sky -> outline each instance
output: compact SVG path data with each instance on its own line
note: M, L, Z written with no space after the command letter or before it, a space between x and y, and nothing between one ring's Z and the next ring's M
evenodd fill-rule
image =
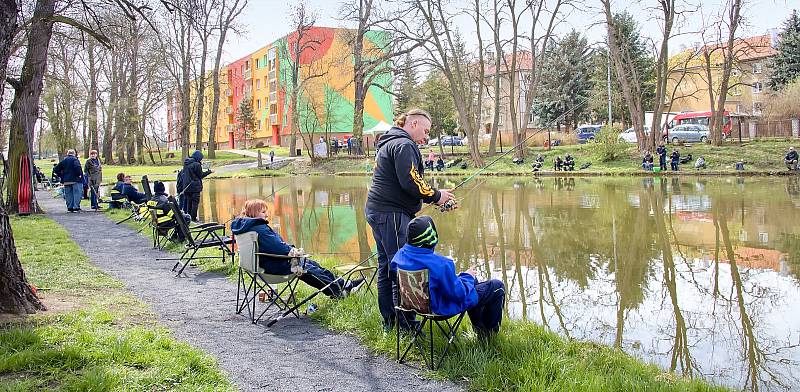
M287 34L291 29L289 21L291 8L299 0L250 0L240 19L242 34L231 38L226 45L225 62L229 62L245 56L259 48ZM748 36L766 34L768 29L780 27L794 8L800 10L800 0L744 0L746 5L744 10L745 20L741 36ZM557 34L564 34L573 29L586 33L590 43L604 41L603 17L599 8L599 0L578 0L568 11L564 20L557 28ZM692 32L697 31L704 21L713 19L723 7L725 0L679 0L679 6L684 9L702 4L698 11L692 13L680 23L681 34L670 41L673 53L679 50L682 45L691 46L702 39ZM641 35L657 39L660 35L661 27L648 7L657 2L653 0L617 0L612 3L612 8L615 12L625 10L630 12L640 21ZM316 25L330 27L352 27L339 19L341 0L306 0L306 5L318 15ZM457 18L454 24L473 47L477 47L477 39L474 25L468 17ZM467 7L471 2L467 0L450 0L452 7Z

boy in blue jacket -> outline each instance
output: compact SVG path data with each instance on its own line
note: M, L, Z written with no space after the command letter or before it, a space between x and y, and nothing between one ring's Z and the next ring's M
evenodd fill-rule
M252 231L258 233L258 247L259 253L265 253L277 255L287 255L294 246L286 243L269 225L267 219L267 212L268 204L262 200L255 199L246 201L241 214L231 222L231 230L234 235ZM365 280L359 279L345 281L319 265L316 261L307 258L302 266L303 274L299 276L300 280L315 288L320 289L330 284L330 286L322 292L332 298L341 298L357 288ZM283 275L292 274L290 262L286 259L259 256L259 267L263 269L266 274Z
M431 300L431 310L435 315L450 316L466 311L478 336L484 338L497 333L501 324L505 290L503 282L495 279L477 283L474 269L456 275L454 261L433 252L438 240L436 227L430 216L424 215L411 220L407 229L407 242L395 255L391 262L390 268L393 272L399 269L414 271L429 269L429 289Z

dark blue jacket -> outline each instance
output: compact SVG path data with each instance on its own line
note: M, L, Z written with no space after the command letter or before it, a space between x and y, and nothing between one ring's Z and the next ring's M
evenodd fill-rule
M83 183L83 171L79 160L74 156L68 155L54 168L53 172L60 177L62 183Z
M422 202L431 203L437 202L440 197L440 192L432 187L423 179L424 167L421 154L416 144L405 130L393 126L386 134L382 135L377 145L378 150L372 182L368 195L366 207L372 211L389 212L403 212L412 217L421 209Z
M234 235L252 231L258 233L258 249L259 253L267 253L279 255L288 255L290 250L293 246L287 243L268 225L268 221L258 218L244 218L240 217L234 219L231 223L231 230ZM264 256L259 256L259 266L264 269L267 274L286 275L291 273L291 265L288 260L268 257Z
M390 265L392 271L399 269L414 271L429 269L429 290L431 298L431 311L437 315L448 316L455 315L475 306L478 302L478 297L475 287L476 280L472 275L465 273L456 274L454 262L448 258L434 253L433 249L422 248L406 244L396 253Z
M798 152L793 150L789 152L788 152L786 156L785 155L785 160L789 161L798 160Z
M138 191L136 187L130 184L126 184L122 183L121 187L121 193L129 200L134 203L139 204L144 203L147 199L146 195Z
M202 192L203 188L202 179L212 173L210 170L203 172L201 162L204 157L200 151L195 151L190 158L185 158L183 168L180 174L182 178L179 182L182 187L185 187L185 192L182 188L178 190L179 192L183 191L187 194Z
M680 159L680 156L678 152L673 152L671 155L671 162L676 163L678 163Z
M662 146L658 146L656 150L657 156L658 154L660 158L665 158L667 154L667 150L666 147Z

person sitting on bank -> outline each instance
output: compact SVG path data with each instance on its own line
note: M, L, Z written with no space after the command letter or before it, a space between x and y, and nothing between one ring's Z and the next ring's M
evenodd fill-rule
M670 164L671 162L671 170L674 171L678 171L679 167L680 155L677 149L674 149L670 157L671 159Z
M789 150L785 157L784 161L787 169L792 170L797 170L798 166L798 161L800 157L793 146L789 148Z
M652 155L649 151L646 151L643 158L642 163L642 168L647 171L652 171L654 164L654 159Z
M252 231L258 233L258 246L259 252L277 255L289 255L294 246L286 243L277 232L270 227L267 218L268 203L259 199L245 201L241 214L231 222L231 232L236 235ZM298 279L317 289L328 287L322 292L332 298L342 298L362 284L364 280L360 278L358 279L345 281L319 265L315 260L305 259L301 267L303 272ZM260 268L264 269L266 274L287 275L293 273L291 263L288 259L259 256L258 262Z
M502 319L503 307L505 299L505 288L503 282L496 279L480 282L476 278L476 272L472 269L456 275L454 260L434 253L438 240L438 234L435 224L430 216L422 215L410 221L407 227L407 242L395 255L390 264L390 271L404 270L409 271L417 271L425 269L429 271L429 287L431 310L435 315L452 316L467 311L474 329L479 338L488 338L498 333Z
M443 171L445 167L445 164L441 156L439 156L436 162L436 170L439 171Z
M435 158L436 156L435 154L431 149L428 154L427 160L425 162L425 168L428 170L433 171L434 167Z
M534 161L533 165L532 163L532 168L534 172L537 172L542 170L544 162L544 159L541 154L538 154Z
M561 157L559 156L555 157L554 166L555 171L561 171L563 167L563 161Z
M155 209L158 225L158 229L161 235L165 235L169 230L175 227L176 223L173 210L170 205L168 199L169 196L166 192L166 188L163 182L159 181L155 181L153 185L153 197L146 203L149 208ZM180 230L175 230L172 239L178 241L183 241L184 237ZM183 216L186 221L190 221L190 216L184 213Z
M699 156L694 165L695 169L705 169L706 167L706 162L704 158L705 157Z
M132 183L132 179L130 175L126 175L123 173L118 173L117 178L118 181L114 188L122 195L126 197L130 201L134 203L139 204L146 202L147 198L145 194L138 191L138 190Z
M573 158L570 154L567 154L565 158L564 165L564 170L567 171L574 171L575 163L574 159Z

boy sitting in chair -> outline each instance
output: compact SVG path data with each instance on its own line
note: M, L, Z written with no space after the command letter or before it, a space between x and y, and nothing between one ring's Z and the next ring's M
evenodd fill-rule
M246 201L240 216L231 221L231 229L234 235L252 231L258 233L258 252L276 255L288 255L295 249L293 245L285 243L278 233L271 228L267 219L267 212L268 204L262 200L255 199ZM304 263L300 266L303 272L298 279L319 290L330 284L330 286L322 292L332 298L341 298L356 289L365 279L357 279L345 281L319 265L316 261L309 259L304 259ZM294 272L289 260L259 255L259 267L263 269L267 275L288 275Z
M431 310L435 315L448 316L457 315L466 309L478 338L486 338L497 333L501 324L505 290L503 282L495 279L477 283L474 269L456 275L454 261L433 252L438 242L438 233L431 217L424 215L409 221L407 234L408 241L395 255L390 265L390 271L404 270L413 271L427 269L429 273L429 287Z

